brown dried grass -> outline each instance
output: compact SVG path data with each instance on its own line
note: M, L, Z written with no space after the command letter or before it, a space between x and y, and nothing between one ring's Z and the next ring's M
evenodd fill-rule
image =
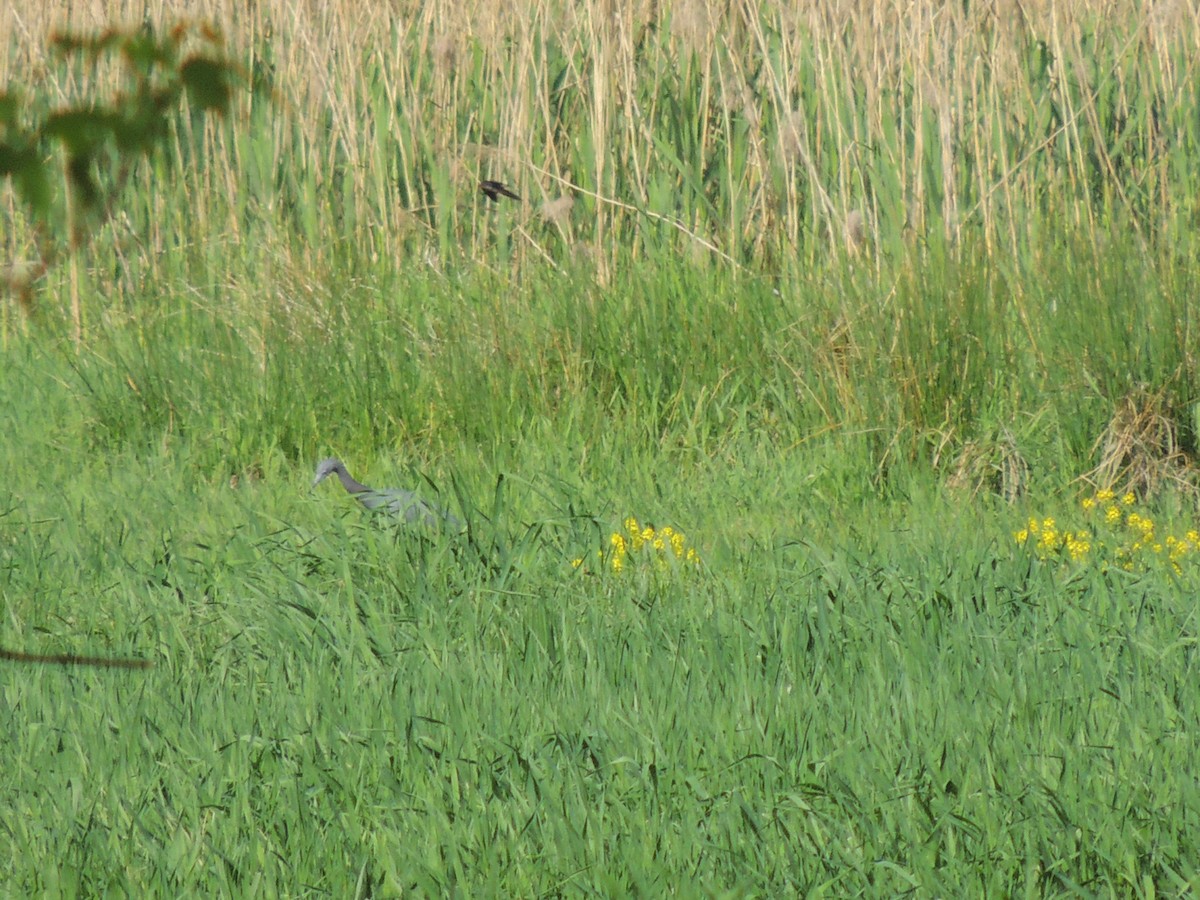
M828 232L819 223L842 223L857 209L881 239L889 209L916 235L943 228L953 237L966 222L981 228L989 246L1015 249L1021 238L1019 211L1042 203L1049 186L1085 184L1084 132L1097 128L1096 93L1079 95L1078 84L1115 93L1119 104L1138 94L1168 111L1186 98L1200 60L1200 8L1185 2L1006 0L994 3L946 4L937 0L825 0L796 7L763 2L725 5L686 0L665 3L533 0L513 8L472 0L357 2L200 0L186 7L186 17L213 21L248 65L266 48L290 123L303 135L302 162L323 185L349 178L354 217L368 230L398 228L397 195L413 196L418 185L397 191L385 146L397 144L403 181L413 156L431 152L440 165L488 166L490 176L514 179L533 198L562 196L565 189L590 190L599 201L585 241L607 256L664 169L659 147L647 132L646 116L659 88L681 68L694 73L706 113L699 136L703 158L716 161L737 127L748 129L745 170L726 173L726 191L747 198L735 221L679 221L676 230L727 261L726 247L787 250L799 234ZM114 24L168 24L183 10L160 0L51 0L0 6L0 83L18 82L65 98L88 89L88 74L53 75L45 40L55 30L98 30ZM1140 150L1139 189L1168 205L1187 204L1167 191L1169 134ZM557 127L555 105L563 85L577 94L594 153L586 159ZM1041 44L1055 60L1050 92L1030 81L1029 47ZM1037 123L1052 103L1063 118L1057 129L1031 146L1020 135L1046 133ZM870 173L883 167L893 174L901 196L880 196ZM1061 210L1064 225L1089 222L1097 214L1083 201ZM549 67L543 48L550 41L563 49L570 63L565 76ZM861 253L860 229L850 228L842 252ZM912 142L895 141L896 126L911 129ZM1111 190L1125 190L1114 170Z
M967 441L953 461L947 483L950 490L974 497L983 492L993 493L1011 503L1026 492L1030 475L1030 467L1019 447L1016 438L1009 429L1001 429L994 437Z
M1099 461L1096 467L1084 476L1084 480L1099 489L1108 489L1120 494L1132 492L1143 500L1169 490L1200 499L1200 471L1181 448L1176 423L1171 414L1165 392L1139 389L1120 400L1110 422L1093 447L1093 454Z

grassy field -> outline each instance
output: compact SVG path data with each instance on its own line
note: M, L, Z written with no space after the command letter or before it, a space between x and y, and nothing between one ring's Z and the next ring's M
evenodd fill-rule
M1200 141L1200 16L1186 4L835 4L792 15L769 5L530 3L514 16L486 4L202 4L247 74L273 84L217 122L181 112L170 151L148 160L92 241L39 281L34 316L5 300L0 312L0 646L9 653L142 660L148 669L1 661L0 892L16 896L1186 896L1200 889L1197 477ZM45 48L50 30L142 21L144 4L0 9L0 79L24 87L31 113L111 88L113 72L56 60ZM363 510L333 480L309 489L316 460L333 453L368 485L414 487L464 520L461 534L405 527ZM26 260L34 241L18 201L3 188L5 262ZM641 527L679 532L696 558L640 544ZM476 190L479 178L503 179L524 199L491 204Z

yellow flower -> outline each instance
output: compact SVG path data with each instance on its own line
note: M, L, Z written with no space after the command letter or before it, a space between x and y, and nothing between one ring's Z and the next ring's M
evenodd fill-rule
M1060 541L1060 537L1058 533L1052 530L1047 531L1043 531L1037 546L1037 550L1041 553L1046 554L1050 554L1058 548Z
M687 547L685 536L669 525L657 530L651 525L642 525L635 517L629 516L623 522L625 533L618 531L611 534L609 540L611 546L610 559L612 570L618 574L625 568L627 556L635 556L639 565L653 563L658 570L665 570L670 562L668 552L676 559L686 558L688 562L699 564L700 558L694 549Z
M1121 499L1122 504L1129 506L1133 505L1136 499L1134 494L1131 492L1126 492Z
M1084 559L1090 551L1091 547L1086 535L1073 535L1067 540L1066 545L1069 554L1072 560L1078 561Z
M1152 520L1135 512L1127 516L1126 523L1129 528L1139 531L1143 536L1144 539L1148 539L1152 534L1155 526Z

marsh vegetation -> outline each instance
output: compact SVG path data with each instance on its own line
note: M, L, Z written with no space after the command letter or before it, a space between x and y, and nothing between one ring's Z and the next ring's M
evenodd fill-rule
M144 159L95 236L36 282L37 313L0 303L0 646L31 655L147 659L147 671L5 661L0 674L2 885L13 895L647 896L651 895L1179 896L1200 887L1195 587L1190 556L1126 568L1117 529L1108 557L1057 540L1085 500L1124 498L1165 535L1194 535L1200 414L1197 363L1200 15L1186 3L875 3L581 3L238 4L202 1L189 11L216 24L250 85L223 119L180 107L167 149ZM164 21L134 3L0 9L0 74L37 113L111 88L111 72L51 55L51 31ZM309 485L316 460L334 453L368 484L405 484L461 518L462 534L414 533ZM37 236L5 185L4 258L20 268ZM494 179L522 199L490 203L478 186Z

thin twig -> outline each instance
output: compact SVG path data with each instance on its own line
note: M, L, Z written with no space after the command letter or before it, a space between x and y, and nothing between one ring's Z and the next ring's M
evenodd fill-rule
M0 647L0 659L18 662L67 666L87 666L109 668L138 669L147 669L153 667L153 661L133 658L113 658L64 654L29 654L10 650Z

